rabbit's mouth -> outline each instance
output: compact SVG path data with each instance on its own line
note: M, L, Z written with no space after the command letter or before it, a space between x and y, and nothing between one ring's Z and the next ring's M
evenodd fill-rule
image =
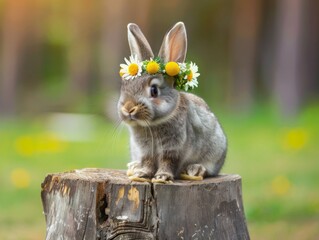
M134 116L128 116L121 119L123 120L123 121L130 126L135 127L133 126L149 127L151 126L151 124L148 120L142 119L140 119Z
M147 107L143 104L135 104L132 102L126 102L120 109L120 113L121 119L125 122L130 125L137 125L146 126L150 125L151 117L151 115Z

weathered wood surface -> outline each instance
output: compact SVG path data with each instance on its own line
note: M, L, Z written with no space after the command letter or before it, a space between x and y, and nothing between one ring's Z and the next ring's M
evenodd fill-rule
M83 169L65 173L49 174L43 181L41 194L47 228L46 240L69 239L85 239L89 240L96 239L203 239L215 239L219 240L228 239L249 239L242 203L241 178L237 175L223 175L213 178L208 178L201 181L193 181L177 180L170 184L131 182L127 177L124 171L101 169Z

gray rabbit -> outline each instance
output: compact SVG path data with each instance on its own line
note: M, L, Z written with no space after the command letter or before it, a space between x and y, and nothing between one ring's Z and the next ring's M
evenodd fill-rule
M118 102L118 110L120 118L128 125L130 133L130 141L131 161L128 165L127 173L132 180L139 181L148 181L165 183L178 178L193 180L200 180L207 176L214 176L218 174L224 163L227 150L227 139L217 119L203 100L196 95L176 90L175 78L161 73L152 74L136 72L136 76L130 80L122 76L120 98ZM183 22L177 22L165 36L161 47L158 56L164 63L173 61L183 63L186 57L187 45L186 30ZM128 40L132 56L135 56L138 61L155 58L148 42L138 26L131 23L128 26Z

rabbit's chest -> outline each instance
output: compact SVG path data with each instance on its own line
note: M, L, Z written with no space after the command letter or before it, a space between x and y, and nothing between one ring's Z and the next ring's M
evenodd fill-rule
M183 130L183 126L180 128L147 128L142 131L137 132L139 133L132 133L131 140L142 152L147 151L151 151L159 154L164 151L175 150L182 148L187 139L187 135L185 130Z

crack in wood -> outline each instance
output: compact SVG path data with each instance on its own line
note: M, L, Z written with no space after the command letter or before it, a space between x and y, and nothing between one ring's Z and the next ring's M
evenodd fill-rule
M88 213L86 215L85 224L85 228L84 228L82 240L84 240L84 239L86 235L87 230L89 222L88 220L90 216L90 212L92 216L92 214L94 207L93 209L93 205L95 197L94 191L95 192L94 188L92 186L93 191L91 191L91 202L89 210L88 208Z

